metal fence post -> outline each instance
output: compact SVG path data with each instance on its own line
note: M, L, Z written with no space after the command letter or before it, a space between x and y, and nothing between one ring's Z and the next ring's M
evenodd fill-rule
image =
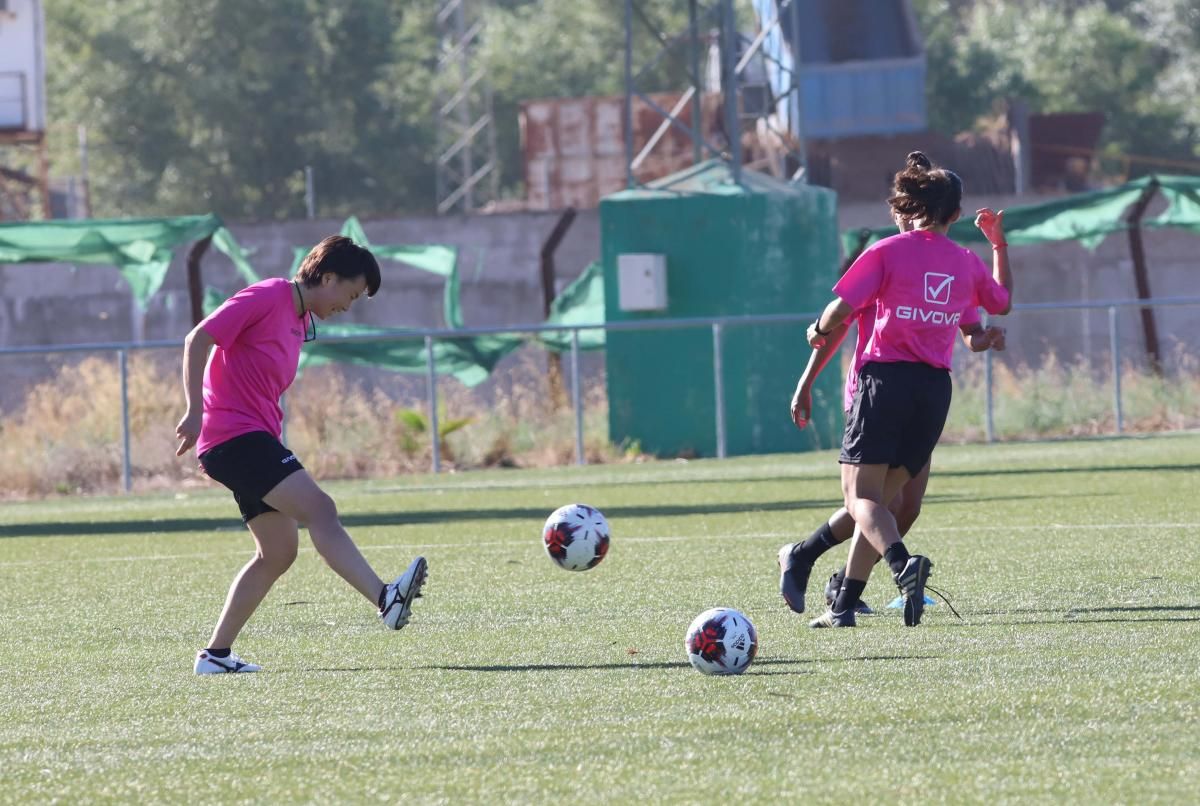
M723 383L722 336L722 324L715 321L712 325L713 347L713 364L715 391L716 427L716 442L717 458L726 458L725 405Z
M1110 306L1108 310L1111 360L1111 369L1113 380L1113 399L1116 433L1119 434L1123 433L1123 416L1121 378L1121 364L1119 330L1119 326L1116 306Z
M579 356L579 329L572 329L571 334L572 395L575 418L576 465L582 465L586 464L584 445L584 406L581 393L581 386Z
M435 474L440 472L440 440L437 405L438 405L436 368L433 336L427 335L424 338L427 357L427 402L429 409L429 420L432 449L432 470Z
M127 350L118 350L118 360L119 366L123 448L122 457L122 475L123 489L126 493L131 491L131 437L128 386L128 371Z
M624 87L625 91L623 131L626 177L626 188L632 188L636 186L633 164L634 155L633 120L633 43L632 31L633 0L624 0Z

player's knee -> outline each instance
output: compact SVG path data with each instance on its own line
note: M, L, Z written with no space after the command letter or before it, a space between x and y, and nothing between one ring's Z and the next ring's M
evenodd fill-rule
M855 526L855 521L847 509L843 507L836 512L828 521L830 530L839 543L849 539L853 534Z
M284 572L293 565L298 555L298 547L297 543L293 543L278 551L275 561L277 567L280 573Z
M311 532L314 528L319 531L325 528L336 526L339 516L336 504L330 496L322 491L317 494L309 503L308 509L309 511L308 526Z
M877 520L880 503L872 499L852 496L846 500L846 508L852 518L860 527L869 528Z
M906 534L911 528L920 515L921 509L921 505L919 501L914 503L905 502L894 514L897 522L897 528L902 536Z
M288 570L297 558L298 550L298 541L292 541L281 545L273 545L268 549L261 551L258 560L277 576L281 575Z

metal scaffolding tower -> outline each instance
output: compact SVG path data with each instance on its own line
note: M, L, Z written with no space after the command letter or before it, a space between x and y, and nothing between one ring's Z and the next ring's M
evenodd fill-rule
M484 27L483 19L467 0L439 0L436 16L439 51L437 62L437 125L436 208L439 215L454 212L469 213L498 198L498 178L495 132L491 90L477 53Z
M799 60L800 0L688 0L688 29L673 35L654 29L636 0L625 0L625 153L627 186L637 186L635 171L670 127L687 134L693 145L694 161L715 157L729 162L735 181L739 181L744 163L743 137L750 133L752 141L785 154L793 167L784 178L803 182L806 178L806 155L803 130ZM641 87L675 48L686 47L689 85L672 110L661 107ZM634 150L633 108L635 99L661 116L662 121L637 154ZM713 139L704 124L702 96L706 92L720 94L719 138ZM650 28L656 48L648 54L636 54L634 30L640 24ZM746 7L751 7L757 30L751 36L738 30L738 19L752 18ZM690 123L680 119L680 112L691 104ZM786 17L789 36L784 35L783 23Z

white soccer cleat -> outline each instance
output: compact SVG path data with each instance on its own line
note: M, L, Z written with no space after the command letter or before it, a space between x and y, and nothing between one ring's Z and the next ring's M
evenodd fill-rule
M200 675L228 673L249 673L261 671L262 666L247 662L231 652L226 658L217 658L206 650L202 650L197 653L194 668L195 674Z
M413 601L421 595L420 591L427 578L427 563L424 557L419 556L414 559L405 572L385 588L382 606L379 610L379 615L384 624L390 629L399 630L408 623Z

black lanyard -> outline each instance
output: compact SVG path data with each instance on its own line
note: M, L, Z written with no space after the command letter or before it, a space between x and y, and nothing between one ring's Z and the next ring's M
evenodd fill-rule
M300 299L302 310L300 318L305 321L304 343L315 341L317 337L317 329L314 316L311 312L304 310L304 300L300 285L297 281L293 280L295 286Z

